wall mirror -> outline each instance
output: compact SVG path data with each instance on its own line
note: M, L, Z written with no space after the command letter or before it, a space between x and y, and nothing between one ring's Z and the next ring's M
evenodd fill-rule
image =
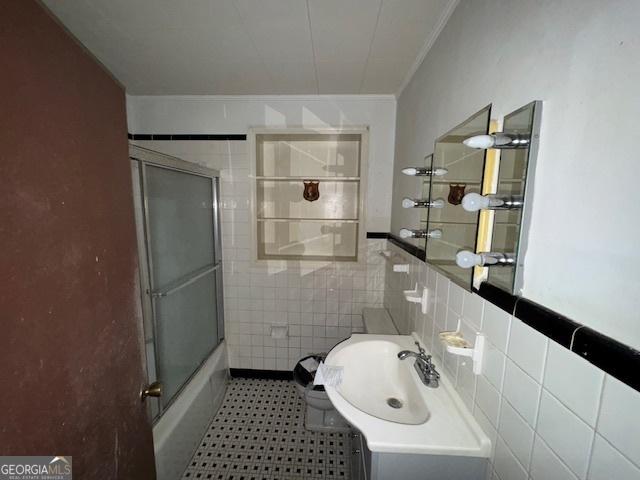
M491 114L491 105L489 105L437 139L429 168L434 174L424 178L427 185L429 203L426 209L426 227L426 261L463 288L470 289L472 281L472 271L456 265L456 254L462 250L476 251L476 244L478 221L478 212L469 212L462 208L462 199L469 193L481 193L484 171L486 150L469 147L462 142L469 137L488 134Z
M493 182L483 192L484 198L489 198L494 205L488 205L493 211L490 252L505 255L509 261L496 264L486 268L486 282L514 294L521 294L523 279L523 263L526 250L533 192L533 179L536 163L542 106L540 101L535 101L505 116L501 133L494 135L498 137L503 134L503 142L507 142L509 138L518 142L495 146L500 150Z

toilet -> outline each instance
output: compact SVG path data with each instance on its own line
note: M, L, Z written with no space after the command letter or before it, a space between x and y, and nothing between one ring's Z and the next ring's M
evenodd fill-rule
M313 354L300 359L293 371L293 378L299 394L306 404L305 419L305 428L312 431L325 432L350 432L350 426L334 407L322 385L313 385L316 370L312 367L325 360L326 354ZM373 334L399 334L388 312L383 308L363 308L363 315L364 333Z

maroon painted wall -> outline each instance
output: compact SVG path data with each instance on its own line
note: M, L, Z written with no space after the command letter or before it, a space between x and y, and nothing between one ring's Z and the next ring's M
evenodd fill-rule
M141 346L137 264L124 94L122 88L33 0L0 0L0 436L0 455L73 455L74 478L121 479L147 479L155 477L150 426L138 396L145 377Z

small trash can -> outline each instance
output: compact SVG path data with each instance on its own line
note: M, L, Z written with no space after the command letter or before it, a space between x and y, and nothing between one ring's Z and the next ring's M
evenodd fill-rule
M326 354L313 354L300 359L294 368L293 373L293 377L299 392L303 398L306 390L320 391L324 392L324 386L320 385L313 385L314 378L317 370L316 370L304 365L308 363L314 364L306 361L310 359L315 360L316 365L324 361Z

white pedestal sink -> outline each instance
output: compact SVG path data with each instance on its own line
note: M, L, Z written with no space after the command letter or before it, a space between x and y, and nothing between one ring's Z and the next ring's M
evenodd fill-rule
M325 386L325 390L335 407L347 421L363 433L372 452L391 452L409 454L451 455L487 458L490 454L491 444L446 377L440 365L436 365L441 375L439 388L429 388L421 382L413 367L414 358L400 360L397 355L402 350L416 350L415 337L402 335L381 335L355 334L332 349L325 361L327 365L344 367L342 384L335 387Z

